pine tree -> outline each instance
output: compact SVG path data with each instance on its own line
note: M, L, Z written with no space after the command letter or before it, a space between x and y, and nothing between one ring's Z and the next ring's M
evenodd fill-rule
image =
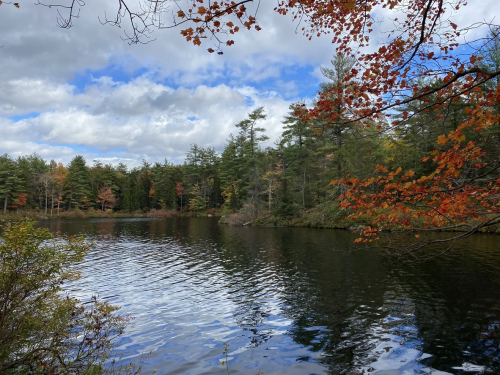
M257 169L257 154L259 150L259 143L270 138L265 135L259 135L259 133L265 132L266 128L257 127L257 122L266 119L266 115L264 111L264 107L259 107L253 111L248 115L248 119L246 119L237 124L236 127L240 129L240 135L244 141L245 148L248 149L250 166L252 170L253 190L254 216L258 217L258 201L259 189Z
M248 183L244 179L248 162L248 156L243 151L242 147L243 142L240 137L235 137L231 134L229 137L228 142L221 156L220 169L221 188L226 207L235 210L241 207L241 199L246 194Z
M5 154L0 157L0 199L3 199L3 213L5 216L9 202L9 199L13 199L19 193L19 189L21 185L22 181L19 176L19 170L17 164L9 155Z
M67 177L69 193L68 195L69 201L69 209L72 206L76 207L80 207L84 199L90 196L90 177L88 169L85 160L82 156L79 155L73 158L68 167L68 172Z

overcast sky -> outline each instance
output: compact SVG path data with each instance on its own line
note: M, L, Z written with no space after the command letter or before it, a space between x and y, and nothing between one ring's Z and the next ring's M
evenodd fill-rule
M310 40L295 32L297 24L273 11L276 0L262 0L258 16L262 31L240 32L235 37L235 45L224 49L224 55L208 54L206 50L214 45L207 41L200 48L186 42L177 29L156 31L153 36L157 40L146 45L129 45L120 39L123 30L101 25L98 18L114 11L115 1L88 0L73 28L64 31L56 26L55 10L33 5L33 0L20 1L20 9L4 4L0 6L0 128L0 154L7 153L15 157L36 152L46 158L66 163L77 154L83 155L91 165L93 159L116 163L121 161L133 166L145 159L152 162L167 160L180 164L191 144L196 143L203 147L213 147L220 152L231 132L236 133L235 124L245 118L247 113L258 106L264 106L269 117L263 124L272 143L281 132L281 121L291 103L303 99L313 99L321 78L320 66L328 66L335 47L327 36ZM496 0L470 1L467 11L459 14L457 19L469 24L474 20L491 20L495 13L500 13Z

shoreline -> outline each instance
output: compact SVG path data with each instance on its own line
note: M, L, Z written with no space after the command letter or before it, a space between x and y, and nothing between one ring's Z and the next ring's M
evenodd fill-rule
M316 208L302 212L296 216L280 217L268 214L268 215L263 214L253 220L249 215L234 213L222 216L218 223L223 225L244 226L275 227L297 227L327 229L340 229L354 231L373 225L373 217L368 216L364 216L357 219L352 219L341 213L337 213L333 215L324 214ZM481 233L500 234L500 224L480 229L476 233ZM465 232L460 230L442 230L436 227L435 232ZM392 232L392 229L388 227L383 227L382 232Z
M26 211L4 215L0 215L0 220L20 220L24 218L39 220L76 219L105 218L159 218L182 217L219 217L218 223L222 225L239 226L274 227L294 227L327 229L358 230L371 225L372 217L362 217L355 220L349 218L342 212L327 213L317 208L313 208L306 211L301 212L295 216L282 217L271 215L268 211L264 211L255 220L250 214L238 212L227 213L222 209L209 209L197 211L153 210L146 212L107 212L92 210L88 211L78 210L50 214ZM480 229L478 233L500 234L500 225ZM383 232L391 232L391 228L384 228ZM437 229L435 231L446 231Z
M9 213L5 215L0 215L0 220L19 220L25 218L36 220L76 219L103 218L156 218L179 217L220 217L220 209L206 209L208 210L194 211L173 211L153 210L146 212L134 212L130 213L124 212L108 212L92 210L88 211L79 210L69 211L65 211L58 213L48 214L37 212L29 212Z

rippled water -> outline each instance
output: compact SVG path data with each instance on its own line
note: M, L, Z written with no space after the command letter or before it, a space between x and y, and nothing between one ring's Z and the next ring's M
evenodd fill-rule
M146 373L158 368L158 374L222 374L223 344L229 342L231 374L254 374L263 367L265 374L446 374L475 373L482 370L500 375L500 236L476 235L443 256L421 264L395 263L381 257L374 251L352 251L353 235L347 231L300 228L264 228L219 226L216 219L103 219L50 221L41 223L59 236L82 234L96 245L81 265L83 277L69 287L71 293L85 299L96 294L122 307L122 312L135 316L118 348L125 359L138 361L142 353L150 353L143 368Z

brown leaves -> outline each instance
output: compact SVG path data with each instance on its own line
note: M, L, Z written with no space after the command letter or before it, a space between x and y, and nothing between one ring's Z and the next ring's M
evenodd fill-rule
M255 28L257 31L262 29L257 23L256 18L252 15L247 15L244 4L250 0L243 0L238 2L220 1L213 2L205 0L196 0L190 8L177 10L177 18L183 21L178 21L178 24L188 22L192 22L197 25L196 29L192 27L181 30L181 34L185 37L187 41L191 42L195 45L201 45L202 39L209 37L216 42L217 50L222 44L229 46L234 44L235 40L224 40L221 35L236 34L240 29L232 20L222 21L223 18L233 15L238 18L247 29ZM215 48L209 48L206 50L210 53L215 52ZM217 53L222 56L222 50Z

